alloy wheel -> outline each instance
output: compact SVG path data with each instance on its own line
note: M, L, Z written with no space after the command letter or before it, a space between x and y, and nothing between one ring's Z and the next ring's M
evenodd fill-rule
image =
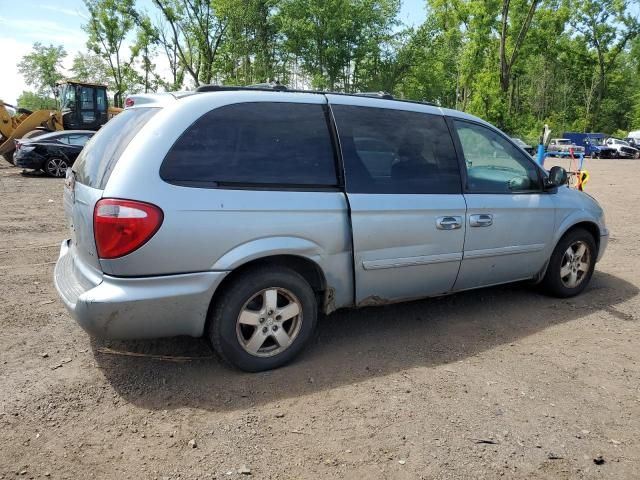
M67 162L63 159L57 158L52 158L47 161L46 166L46 171L49 175L60 178L65 176L68 166Z
M563 256L561 265L560 274L561 280L564 286L568 288L576 288L582 283L588 274L591 264L591 253L587 244L582 241L576 241L568 247Z
M243 349L249 354L260 357L270 357L281 353L289 347L295 340L301 328L303 319L302 314L302 305L299 299L290 291L279 287L273 287L258 292L247 301L242 308L236 322L236 331L238 340Z

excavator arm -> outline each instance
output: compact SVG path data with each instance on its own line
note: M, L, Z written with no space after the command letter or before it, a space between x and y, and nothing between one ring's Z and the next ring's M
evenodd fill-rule
M51 131L62 130L63 128L61 115L59 111L51 110L38 110L31 113L19 113L12 116L7 108L8 105L0 100L0 155L6 156L11 154L15 148L15 144L14 140L21 138L27 133L40 127L43 127Z

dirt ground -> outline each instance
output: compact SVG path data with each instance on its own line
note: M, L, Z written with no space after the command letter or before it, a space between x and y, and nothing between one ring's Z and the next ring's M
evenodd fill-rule
M549 299L525 285L504 286L400 305L338 312L321 321L317 338L303 356L286 368L262 374L243 374L219 364L203 340L185 338L144 342L101 342L91 340L73 321L58 300L51 278L60 243L67 235L62 212L62 180L22 176L18 168L0 167L0 479L44 478L171 479L278 478L429 479L433 478L640 479L640 224L638 220L640 161L589 160L591 178L586 189L603 204L612 234L608 250L585 294L570 300Z

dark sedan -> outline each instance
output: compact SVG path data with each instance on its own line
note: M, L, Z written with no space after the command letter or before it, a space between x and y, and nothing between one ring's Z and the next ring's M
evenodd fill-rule
M517 145L523 149L532 156L536 155L536 150L533 146L529 145L526 143L521 139L517 137L513 137L512 139Z
M48 175L54 177L65 177L67 168L72 165L86 143L96 133L92 131L76 130L70 130L43 134L39 136L26 139L16 140L16 150L14 156L14 162L17 166L27 169L42 170Z

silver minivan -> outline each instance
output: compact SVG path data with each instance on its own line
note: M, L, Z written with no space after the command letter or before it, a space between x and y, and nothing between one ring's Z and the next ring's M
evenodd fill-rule
M385 96L206 86L191 94L130 97L127 108L95 134L67 175L63 202L72 237L63 242L54 278L59 295L75 319L91 336L130 339L183 335L208 337L220 357L240 369L256 372L281 366L300 352L313 333L319 313L328 314L339 308L380 305L523 280L533 280L554 296L570 297L583 291L607 245L608 233L601 207L588 194L566 187L566 172L557 166L548 173L501 131L474 116L423 103L400 101Z

